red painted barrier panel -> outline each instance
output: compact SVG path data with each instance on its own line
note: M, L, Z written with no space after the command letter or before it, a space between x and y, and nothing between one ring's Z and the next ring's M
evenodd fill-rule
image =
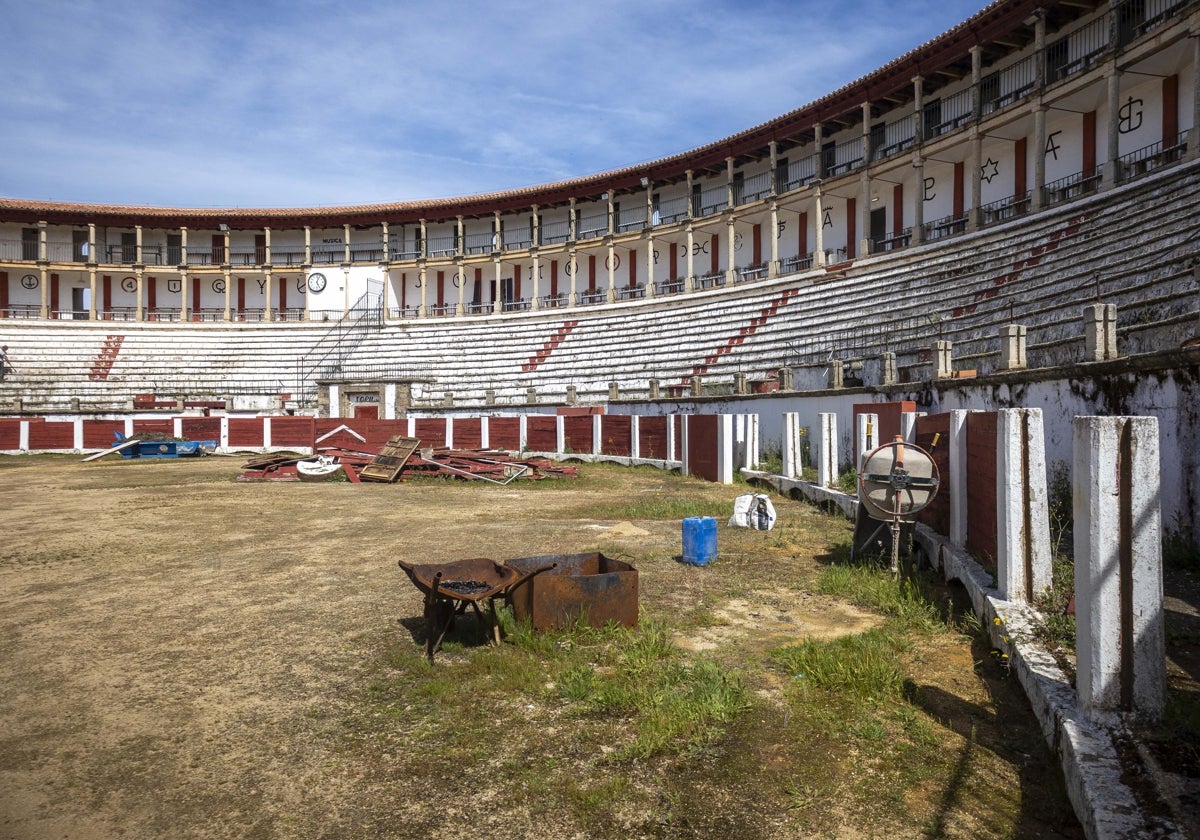
M271 441L273 447L290 447L307 448L313 446L315 438L315 420L311 417L272 416L271 421Z
M264 418L260 417L252 418L228 418L228 445L232 448L244 447L259 448L264 446Z
M994 571L997 548L997 515L996 511L997 445L998 413L994 412L969 412L966 419L967 441L968 510L967 517L967 548L982 565Z
M668 450L668 428L669 416L641 416L639 420L639 454L642 458L666 460L671 456Z
M34 450L70 450L74 448L74 423L69 421L55 422L48 421L39 423L31 423L29 427L29 449Z
M219 417L183 417L181 421L182 437L191 440L215 440L219 443L221 436L221 421Z
M715 482L720 481L720 467L718 459L718 437L720 417L716 415L691 415L687 417L688 433L688 470L691 475Z
M489 417L489 448L516 452L520 449L520 419L516 417Z
M17 450L20 446L20 426L22 421L18 419L0 419L0 450Z
M478 418L465 418L455 417L453 423L453 446L457 449L482 449L482 421Z
M101 449L110 447L118 440L115 433L120 432L123 436L125 429L125 422L121 420L83 420L83 448L88 449Z
M417 418L414 424L415 431L414 436L421 441L421 447L446 447L446 423L445 418Z
M930 454L939 472L940 483L937 494L927 507L918 514L918 520L945 537L949 535L952 492L963 492L951 486L949 460L950 451L949 444L950 413L917 417L915 444ZM937 446L932 445L936 435L940 435Z
M557 420L556 416L536 415L527 416L526 424L527 450L537 452L555 452L557 448Z
M565 451L571 453L592 454L594 448L592 415L569 415L563 417Z
M630 456L632 452L632 418L627 415L603 415L601 421L601 453L606 455L619 456Z
M169 437L174 437L175 430L173 418L165 419L135 419L133 422L133 435L142 434L163 435Z

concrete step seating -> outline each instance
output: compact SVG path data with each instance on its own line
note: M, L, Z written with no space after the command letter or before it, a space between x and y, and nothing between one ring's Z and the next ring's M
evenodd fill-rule
M1153 349L1156 325L1195 322L1195 284L1187 265L1200 231L1200 164L1188 164L1127 186L965 237L859 260L840 272L821 270L699 293L575 310L413 321L368 332L345 361L344 374L411 379L416 406L442 406L450 393L455 404L523 404L531 387L541 401L560 401L572 385L581 401L606 401L610 382L618 383L621 397L646 397L650 380L684 391L696 376L727 386L737 372L764 379L781 365L820 366L833 358L869 357L894 349L901 366L923 364L935 339L951 340L959 366L987 371L996 364L999 326L1013 321L1028 326L1030 354L1058 365L1079 360L1083 306L1095 301L1097 277L1104 302L1116 303L1133 346ZM7 343L15 370L0 386L0 406L18 394L26 404L121 410L135 401L166 402L180 395L193 401L219 401L233 394L297 394L313 387L297 361L321 344L330 326L242 324L220 328L157 324L0 322L0 343Z

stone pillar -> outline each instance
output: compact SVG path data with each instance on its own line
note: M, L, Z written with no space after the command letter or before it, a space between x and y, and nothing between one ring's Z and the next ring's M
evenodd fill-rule
M607 273L607 290L606 297L609 302L613 302L617 299L617 295L615 283L616 265L615 247L610 234L607 249L607 257L606 261Z
M857 461L855 465L856 469L861 472L866 455L879 445L879 425L878 414L870 413L861 413L857 415L856 440Z
M860 194L858 211L860 218L858 227L860 236L859 258L867 256L873 251L874 244L871 239L872 181L870 172L873 152L870 139L872 112L870 101L861 104L861 110L863 123L861 140L863 160L863 169L860 176Z
M687 239L686 246L686 270L687 276L685 280L685 290L689 292L694 291L695 287L694 268L694 233L692 223L689 219L685 227ZM689 196L689 208L691 204L691 200Z
M935 342L933 350L934 360L934 378L939 379L950 378L953 374L952 349L952 342L944 340L939 340Z
M734 393L737 395L745 395L748 393L747 378L745 372L738 372L734 374Z
M838 469L839 463L837 417L836 413L819 413L820 438L818 467L818 484L823 487L828 487L835 483L838 477Z
M731 209L727 213L727 258L726 283L731 285L737 281L737 273L735 247L736 243L735 216Z
M610 381L608 388L608 398L610 402L614 402L620 399L619 390L619 384L615 381Z
M1025 369L1027 367L1026 352L1027 328L1022 325L1011 324L1000 327L1000 370L1007 370Z
M417 284L420 289L420 295L419 316L424 317L428 315L427 298L427 293L428 281L426 261L422 257L418 264L418 279Z
M823 229L823 215L824 211L822 181L819 179L812 181L815 218L815 247L813 263L814 268L825 266L827 262L825 251ZM818 161L821 155L818 151Z
M898 383L898 371L895 351L885 351L881 356L881 378L880 385L888 386Z
M272 300L273 284L272 271L266 270L264 276L264 320L271 323L274 319L274 309Z
M1045 119L1047 107L1039 101L1033 108L1034 124L1034 135L1032 147L1034 168L1034 179L1031 201L1031 209L1036 212L1045 205L1045 152L1046 142Z
M839 389L843 387L843 367L841 359L830 359L828 366L828 380L827 387L831 389Z
M646 267L645 294L648 298L655 296L655 242L653 228L648 226L646 236L647 249L646 256Z
M312 263L311 250L311 226L306 225L304 228L304 267L311 267ZM186 233L184 239L186 251Z
M786 412L783 417L783 437L781 450L782 462L782 477L793 479L801 477L803 468L803 437L806 430L800 425L798 412Z
M772 198L770 205L770 218L769 222L770 228L770 261L768 267L768 278L776 278L779 273L779 253L778 202ZM774 140L771 147L774 148Z
M911 229L911 241L913 245L921 244L924 240L924 205L925 197L924 170L924 160L918 151L914 156L912 162L915 172L915 191L913 203L913 223Z
M1112 360L1117 358L1116 313L1116 304L1095 303L1084 308L1085 332L1085 344L1084 361L1088 362Z
M496 393L495 389L487 389L485 392L485 406L496 406Z
M498 255L493 258L494 270L494 298L492 308L492 312L499 314L502 310L502 296L501 292L502 282L501 275L502 267L502 263Z
M532 250L532 282L531 307L534 311L540 308L540 257L536 244Z
M468 282L467 277L467 268L463 257L460 254L456 259L456 272L458 279L457 285L458 291L456 305L455 309L456 315L461 316L465 314L466 310L465 308Z
M649 400L656 400L660 399L660 381L656 378L652 378L648 380L648 384Z
M1119 148L1120 72L1113 58L1110 64L1107 76L1107 104L1109 112L1108 117L1108 146L1106 162L1103 169L1102 182L1102 188L1110 188L1116 185L1120 180L1119 165Z
M89 320L97 320L97 308L96 304L97 296L97 267L93 264L88 266L90 296L89 294L89 311L88 316Z
M135 321L138 322L145 320L145 311L143 302L145 297L144 282L144 271L143 266L139 265L135 267L136 294L135 313ZM228 297L228 287L227 292Z
M698 375L692 377L691 384L691 396L702 396L703 392L703 388L702 377Z
M997 521L997 586L1003 598L1016 602L1033 603L1041 593L1052 586L1052 556L1050 548L1048 503L1042 410L1038 408L999 410L997 421L997 466L996 477Z
M577 283L578 268L577 253L573 247L569 250L567 260L566 269L570 279L569 305L573 306L578 304Z
M575 405L577 402L577 386L573 385L567 385L566 391L565 402L569 405Z
M227 265L223 267L224 295L223 314L224 321L228 322L232 320L231 297L232 291L232 280L230 267ZM139 284L139 296L140 294L140 282Z
M971 187L967 231L977 230L982 222L982 135L977 126L972 126L969 132L969 151L967 165L970 176L970 183Z
M789 367L781 367L777 372L777 376L778 386L780 391L789 391L793 390L793 370Z
M50 317L49 272L47 263L43 261L39 266L40 319L46 320ZM137 289L140 295L140 283Z
M1159 451L1157 419L1153 417L1075 417L1073 428L1074 543L1077 645L1077 689L1081 708L1090 716L1119 711L1153 722L1161 717L1165 703L1165 650L1162 577Z
M526 389L526 402L530 405L538 403L536 388L531 386Z

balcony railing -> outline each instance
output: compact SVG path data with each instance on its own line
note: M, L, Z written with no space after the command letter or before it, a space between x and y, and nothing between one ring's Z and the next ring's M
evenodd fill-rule
M1122 156L1118 159L1118 168L1122 179L1134 178L1167 164L1174 163L1182 159L1186 151L1187 143L1187 132L1180 132L1174 139L1174 143L1166 144L1160 141Z
M970 87L951 95L926 104L923 111L924 139L932 139L957 129L973 120L973 92Z
M1088 171L1082 171L1045 184L1043 188L1043 203L1048 206L1064 202L1086 193L1095 192L1101 181L1099 169L1093 169Z
M929 241L943 238L965 232L967 227L968 219L967 215L950 215L924 224L925 239Z
M634 208L623 208L619 211L617 229L620 232L627 232L635 230L640 230L646 227L646 207L644 205Z
M430 237L428 240L428 255L431 257L446 257L456 255L458 251L457 236L448 236Z
M782 186L784 193L804 186L816 178L817 155L813 154L795 161L789 161L785 182Z
M883 135L883 140L879 148L872 150L872 160L880 160L905 151L913 146L916 141L913 116L911 114L884 126Z
M568 241L570 233L570 225L568 220L562 220L541 224L540 229L542 244L553 244L562 243Z
M863 146L861 137L856 137L848 141L836 145L832 150L832 154L826 153L825 172L825 177L834 177L851 171L863 163Z
M687 218L688 212L688 201L687 196L661 201L655 211L654 225L668 225L677 223Z
M762 172L746 178L740 182L735 182L735 204L740 206L764 199L772 193L772 172Z
M799 255L786 258L781 261L781 273L787 274L811 269L813 265L813 253L810 252L804 255Z
M705 189L700 193L699 208L699 215L706 216L723 211L728 205L728 188L723 184Z
M618 299L623 300L640 299L645 297L646 290L644 286L639 285L630 287L631 286L620 287L616 290Z
M1028 191L1020 195L1016 195L994 201L981 206L980 210L983 224L990 224L1004 221L1024 215L1030 209L1031 201L1031 196Z
M485 233L468 233L466 236L467 254L481 254L490 253L494 250L498 250L498 238L495 233L490 231Z
M602 237L608 235L608 214L605 212L580 217L577 235L577 239L589 239Z

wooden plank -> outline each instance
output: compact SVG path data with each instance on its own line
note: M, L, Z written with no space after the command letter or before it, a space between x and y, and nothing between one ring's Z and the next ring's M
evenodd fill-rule
M419 448L421 441L416 438L410 438L402 436L392 436L379 454L360 471L359 478L366 481L394 482L413 453Z
M137 439L131 439L111 448L94 453L82 459L81 462L87 462L95 460L110 454L119 452L125 449L139 444L141 441Z

